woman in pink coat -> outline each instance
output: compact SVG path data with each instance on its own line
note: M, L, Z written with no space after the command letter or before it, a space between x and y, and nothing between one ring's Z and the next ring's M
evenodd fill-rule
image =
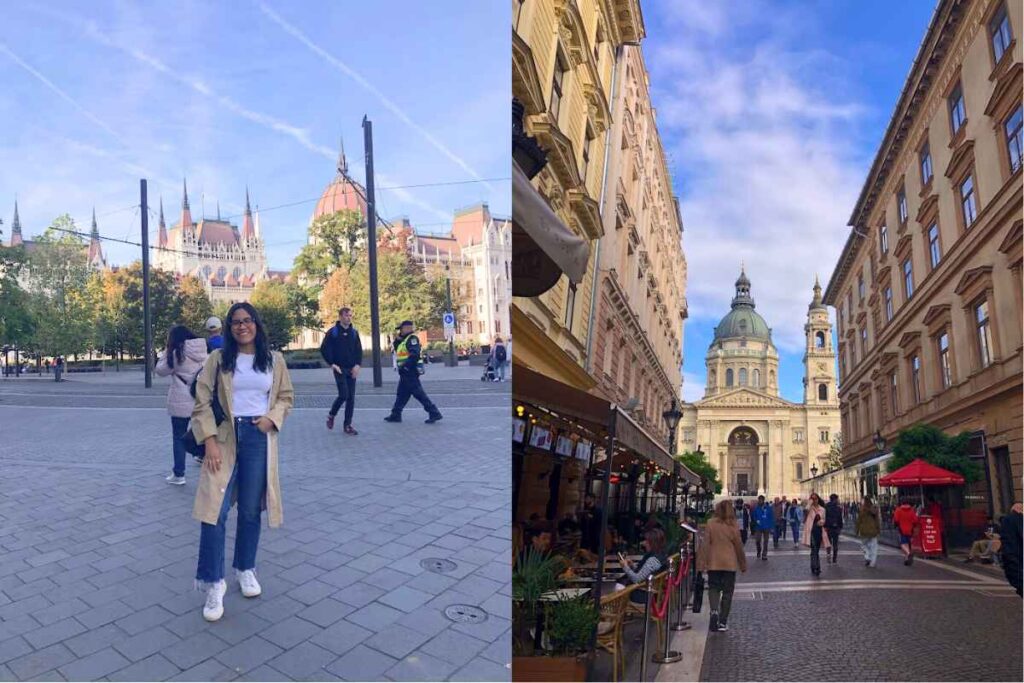
M814 576L820 576L820 562L819 551L823 545L827 552L831 547L827 534L823 533L825 518L825 509L821 503L820 497L815 493L811 493L808 506L805 511L801 542L811 548L811 571Z
M183 325L176 325L169 330L166 351L159 356L155 369L157 375L171 377L167 400L168 411L171 417L173 453L173 472L165 479L169 485L185 485L185 470L186 454L184 441L195 402L190 390L193 379L206 361L207 356L206 341L198 337Z

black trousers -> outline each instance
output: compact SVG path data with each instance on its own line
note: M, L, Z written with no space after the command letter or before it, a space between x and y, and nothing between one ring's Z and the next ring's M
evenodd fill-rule
M439 414L437 407L433 404L427 395L422 386L418 375L413 375L401 374L400 378L395 401L392 411L392 416L400 416L403 410L410 398L414 398L421 403L424 409L430 415L434 415Z
M722 571L708 570L708 588L709 602L711 610L719 612L720 623L727 622L730 612L736 578L736 571Z
M837 560L838 552L838 545L841 528L828 528L827 531L831 546L832 560L834 564Z
M349 427L352 422L354 407L354 402L356 387L356 378L351 376L351 368L343 368L341 374L335 371L333 373L337 388L338 396L335 400L329 414L336 417L343 403L345 404L344 425Z
M740 531L742 544L745 546L746 541L747 543L748 534L748 530L746 529L741 529Z
M813 527L810 536L811 558L811 568L813 574L820 574L820 548L822 544L822 532L821 527Z

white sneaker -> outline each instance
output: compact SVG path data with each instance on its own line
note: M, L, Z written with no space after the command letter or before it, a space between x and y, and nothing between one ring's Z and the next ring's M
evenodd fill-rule
M173 474L166 476L165 481L169 484L174 485L181 486L186 484L186 480L184 476L177 476Z
M254 570L251 569L242 571L236 571L237 578L239 582L242 594L249 599L261 595L262 591L261 587L256 577Z
M219 620L223 615L224 610L223 599L226 592L226 581L222 579L208 588L203 613L204 619L211 622Z

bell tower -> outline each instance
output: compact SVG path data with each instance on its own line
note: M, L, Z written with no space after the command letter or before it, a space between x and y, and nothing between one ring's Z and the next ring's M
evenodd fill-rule
M805 389L804 402L809 406L838 405L838 399L836 381L836 359L832 336L832 329L827 308L822 302L820 285L816 275L813 299L809 307L805 332L806 342L804 360L805 369L804 384Z

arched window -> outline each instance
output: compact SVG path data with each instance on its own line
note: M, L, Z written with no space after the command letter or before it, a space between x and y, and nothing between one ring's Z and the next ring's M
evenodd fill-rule
M825 337L824 332L818 331L815 336L815 347L822 350L825 346Z
M741 368L739 371L739 386L746 386L748 382L748 373L746 368Z
M828 392L826 384L818 384L818 396L819 400L824 401L828 400Z
M760 373L759 369L754 369L752 376L752 386L756 387L760 387Z
M732 387L734 383L734 376L732 368L726 370L726 387Z

